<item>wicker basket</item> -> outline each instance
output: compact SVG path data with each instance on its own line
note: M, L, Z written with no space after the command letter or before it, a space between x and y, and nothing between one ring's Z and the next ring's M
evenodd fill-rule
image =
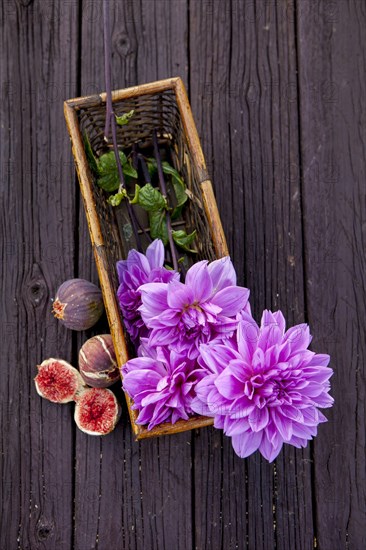
M160 144L168 148L173 165L182 175L192 195L185 217L186 229L197 229L198 259L212 260L228 254L225 238L195 125L184 86L180 77L164 80L113 92L112 96L114 112L118 115L134 109L134 115L128 125L118 128L118 143L126 151L137 141L141 147L148 147L151 142L152 130L156 129ZM70 136L93 248L105 305L118 363L120 367L129 359L129 346L123 326L123 320L115 297L118 284L115 262L125 257L129 249L134 246L132 238L124 223L126 213L123 207L113 208L107 203L105 193L97 185L89 168L84 148L83 135L87 134L93 149L98 155L106 152L104 133L106 93L97 95L67 100L64 105L65 116ZM180 432L213 424L212 418L195 416L186 421L180 420L174 424L164 423L150 430L136 423L137 411L132 410L130 398L126 395L133 430L137 439Z

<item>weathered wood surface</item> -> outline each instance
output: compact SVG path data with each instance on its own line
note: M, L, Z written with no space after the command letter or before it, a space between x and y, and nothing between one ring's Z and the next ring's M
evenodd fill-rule
M255 0L111 0L113 28L113 80L115 89L176 75L185 81L214 184L228 243L241 281L251 288L255 316L265 307L282 309L290 323L309 320L314 336L314 348L331 354L335 374L332 384L336 404L314 443L305 450L285 449L272 466L257 455L241 461L232 450L230 442L212 429L134 443L128 422L121 421L114 433L103 439L89 437L74 429L71 406L56 406L40 399L34 389L35 364L52 355L76 362L77 349L86 335L71 335L50 316L51 300L59 283L73 275L97 280L62 111L64 98L103 91L102 6L100 0L4 0L1 4L1 257L1 326L3 337L1 360L1 550L178 549L360 549L366 546L365 431L365 212L366 12L363 0Z

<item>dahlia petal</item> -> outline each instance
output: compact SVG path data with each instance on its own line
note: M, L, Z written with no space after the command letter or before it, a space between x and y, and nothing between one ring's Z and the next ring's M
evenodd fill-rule
M253 354L256 348L258 340L259 334L259 327L251 316L244 314L241 322L239 323L237 333L237 340L238 350L245 363L249 365L251 364Z
M199 363L201 367L209 372L220 374L224 370L231 360L236 359L238 356L234 349L230 348L230 346L218 345L215 346L202 344L200 346L200 353L201 359L199 359Z
M147 395L142 398L139 404L143 407L154 404L161 401L165 397L160 390L153 393L151 392Z
M297 448L303 448L307 446L307 442L309 442L305 439L300 438L296 436L292 436L292 437L288 443L296 447Z
M281 332L276 323L272 325L268 325L261 328L259 337L257 345L264 351L268 350L272 346L281 341L282 337Z
M190 406L193 412L201 416L211 416L212 418L216 414L212 412L207 404L203 402L200 399L196 398L191 401Z
M279 310L275 312L273 312L273 316L283 336L284 332L285 334L286 322L283 313Z
M156 329L154 327L151 331L148 342L150 347L170 345L172 341L175 332L175 328L170 328L169 327L162 329Z
M249 430L249 422L245 419L236 419L234 420L227 416L226 415L224 422L224 434L230 437L234 435L238 435Z
M155 239L148 247L146 251L146 257L149 263L151 270L160 267L164 266L164 257L165 255L163 242L159 239Z
M270 441L266 432L265 432L262 438L261 445L260 443L259 449L260 453L271 463L278 455L282 449L283 443L282 439L277 435L272 442Z
M180 282L172 280L167 287L167 305L171 308L175 309L182 310L194 302L194 294L192 289L186 285Z
M317 432L317 427L315 426L309 426L301 423L294 422L292 427L293 429L293 435L302 438L302 439L311 440L313 436L315 436Z
M292 428L292 423L291 419L287 418L288 417L283 416L281 412L273 409L271 411L271 417L274 424L283 440L287 441L291 438L293 433Z
M125 260L121 260L116 263L116 267L119 281L121 284L124 273L127 269L127 264Z
M139 370L135 370L127 373L123 378L122 384L123 388L128 394L132 399L140 392L146 389L151 389L155 388L160 378L159 374L154 371Z
M309 326L306 324L299 324L287 330L284 336L284 341L289 341L291 344L291 353L293 354L300 350L304 350L308 347L310 343L312 338L310 334Z
M144 321L147 325L149 320L163 312L167 309L167 284L155 282L156 283L147 283L141 286L139 289L141 292L142 306L140 306L139 310Z
M148 427L149 430L163 422L169 419L171 412L172 411L167 408L164 400L160 401L162 402L156 404L151 420Z
M299 422L303 422L304 420L303 414L302 414L301 410L289 405L285 405L281 406L281 411L283 415L292 420Z
M217 377L214 383L217 389L222 396L226 398L231 400L243 396L243 383L238 380L227 368Z
M322 408L327 408L331 407L334 403L334 400L332 396L331 396L327 393L323 393L318 396L312 398L313 403L318 406Z
M224 427L225 416L221 415L216 415L214 418L214 427L217 429L223 429Z
M213 289L212 283L207 266L207 261L203 260L195 264L187 271L186 278L186 285L192 289L194 296L194 300L198 302L203 302L207 301L210 297L212 293Z
M334 373L332 369L328 367L309 366L305 367L304 367L303 371L307 378L309 378L314 381L318 383L322 384L325 382L327 382Z
M318 396L322 394L324 390L324 386L323 385L319 383L314 381L310 381L305 387L301 388L296 387L296 389L300 389L302 390L302 394L313 398Z
M230 417L233 419L242 419L248 416L255 408L255 404L249 399L245 395L233 401L230 407Z
M231 439L232 439L232 445L237 455L242 458L246 458L257 450L260 446L263 434L262 432L252 432L248 431L243 433L239 435L233 435Z
M274 326L278 328L279 328L279 326L275 315L269 310L264 310L262 314L261 321L260 326L261 324L261 328L269 327L273 327Z
M229 413L230 409L230 402L223 397L217 390L217 389L214 385L212 389L209 393L207 397L207 404L212 412L218 415L225 415Z
M253 411L249 414L248 419L250 426L253 432L258 432L264 429L268 425L269 419L269 413L267 407L260 409L256 407Z
M222 309L221 315L231 317L235 317L239 311L243 309L248 300L249 296L249 290L243 287L235 286L231 286L223 289L213 296L210 301L214 304Z
M218 337L224 338L231 337L236 329L238 324L236 318L232 319L228 317L224 317L220 315L216 323L214 326L215 331Z
M215 293L229 286L236 286L237 280L235 270L233 265L229 256L227 256L211 262L208 266L209 275L210 275L213 287L213 290Z
M129 251L126 263L127 263L127 268L129 272L133 267L137 267L142 270L145 275L147 276L150 270L149 262L148 261L145 255L141 253L134 249Z
M316 366L327 367L329 363L330 359L330 356L326 354L315 354L312 359L308 364L308 366Z

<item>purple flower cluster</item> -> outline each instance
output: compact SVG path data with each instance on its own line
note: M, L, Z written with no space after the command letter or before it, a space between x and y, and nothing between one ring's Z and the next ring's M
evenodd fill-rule
M139 312L139 308L142 304L140 286L146 283L159 282L167 283L173 280L179 280L179 274L171 270L168 270L163 267L164 261L164 246L161 240L156 240L148 247L145 255L135 250L131 250L128 254L127 260L122 260L117 263L117 271L120 285L117 292L117 296L120 305L124 320L124 324L126 329L130 335L132 342L136 345L141 337L146 336L148 332Z
M317 354L308 350L311 339L308 326L304 324L286 330L285 320L281 312L264 311L260 327L256 324L250 312L248 289L237 286L235 270L229 257L211 262L199 261L190 268L183 284L178 273L164 268L164 248L161 241L154 241L147 250L146 256L132 250L125 261L118 262L117 266L120 284L118 296L126 328L136 346L138 356L125 364L122 369L124 389L133 400L133 408L139 411L137 422L151 429L161 423L187 419L194 413L214 417L214 425L231 438L234 450L241 457L247 457L258 449L268 461L275 460L284 442L301 448L317 434L317 425L327 420L318 409L332 406L329 379L333 372L328 366L330 356Z

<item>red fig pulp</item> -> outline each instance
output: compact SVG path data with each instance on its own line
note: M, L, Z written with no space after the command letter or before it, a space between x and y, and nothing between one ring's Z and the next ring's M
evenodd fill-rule
M80 430L90 435L106 435L114 429L120 417L121 409L119 404L113 392L104 388L91 388L83 391L78 397L76 404L74 417L76 423Z
M79 369L82 377L89 386L103 388L110 386L120 379L120 375L115 354L111 335L107 334L92 337L84 343L79 353Z
M63 283L57 291L55 300L53 304L53 312L56 318L60 320L66 327L75 330L86 330L94 325L99 319L103 312L104 307L103 303L102 294L99 288L92 283L83 279L72 279Z
M45 398L52 402L59 403L66 403L75 400L76 396L83 388L85 384L79 372L67 362L59 359L50 358L44 361L38 367L38 373L34 380L37 392L40 396Z

